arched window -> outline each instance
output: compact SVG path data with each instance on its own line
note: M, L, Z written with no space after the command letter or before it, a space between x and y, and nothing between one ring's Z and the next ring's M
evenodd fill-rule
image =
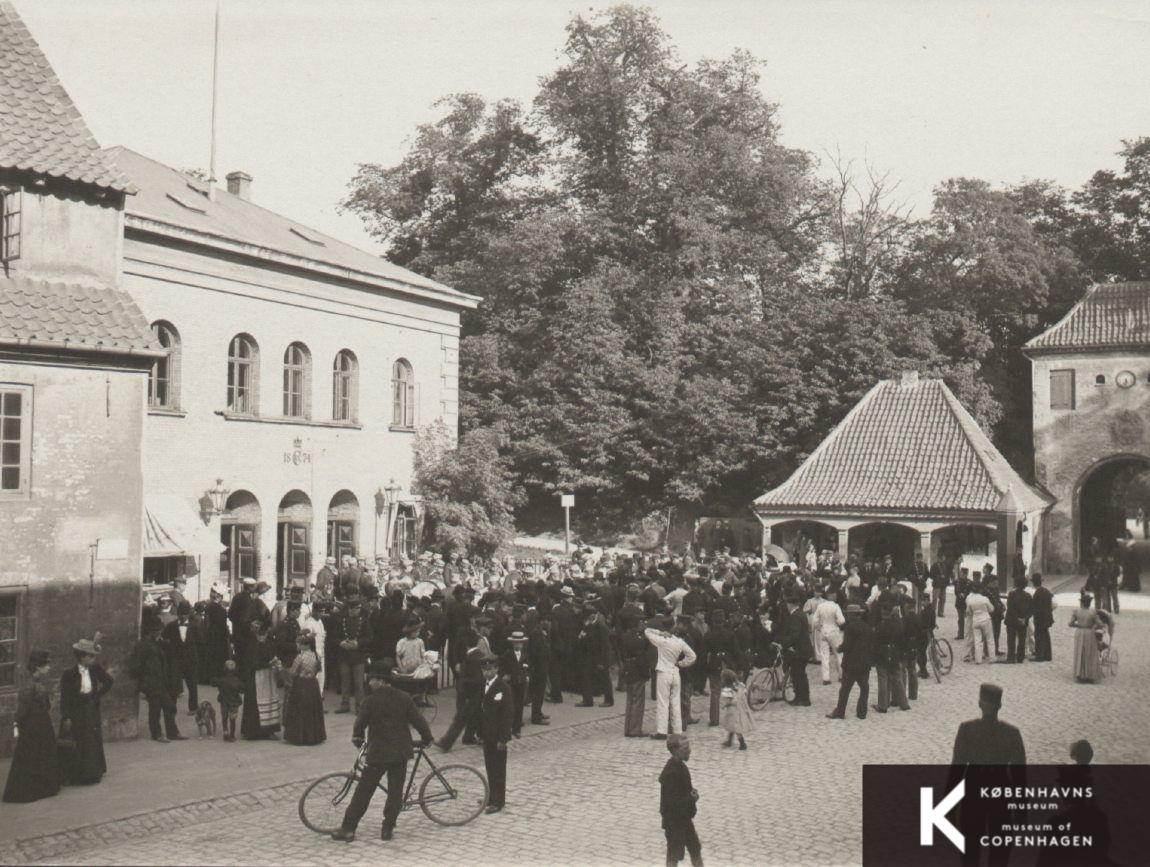
M247 333L234 336L229 346L227 392L227 409L235 413L250 415L255 415L258 411L258 345Z
M158 344L168 352L164 358L156 359L149 374L148 393L148 407L163 409L177 409L179 404L180 343L178 332L169 322L157 321L151 325L151 331Z
M342 350L335 357L333 368L333 402L332 419L338 421L355 422L357 415L358 366L356 356L349 350Z
M393 426L407 428L414 427L416 422L415 411L416 403L415 396L416 386L411 365L404 359L398 359L393 366Z
M289 345L284 356L283 381L283 416L294 418L308 418L311 412L308 399L310 388L310 354L304 344L296 342Z

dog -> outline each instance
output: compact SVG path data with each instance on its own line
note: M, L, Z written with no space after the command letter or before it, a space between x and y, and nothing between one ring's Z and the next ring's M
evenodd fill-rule
M199 733L199 738L207 737L215 737L217 726L216 721L217 717L215 708L209 701L202 701L199 705L195 713L195 720Z

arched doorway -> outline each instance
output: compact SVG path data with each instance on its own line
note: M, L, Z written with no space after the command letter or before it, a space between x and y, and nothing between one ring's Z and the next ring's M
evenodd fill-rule
M328 556L335 557L338 564L344 556L357 557L359 530L359 505L357 499L353 493L345 489L338 492L331 500L327 516L327 548Z
M1103 555L1118 548L1119 540L1136 534L1130 531L1131 527L1143 524L1138 514L1141 507L1144 518L1150 504L1141 502L1144 478L1137 478L1150 467L1150 458L1137 455L1122 455L1107 459L1097 464L1085 473L1079 485L1076 500L1077 547L1079 559L1084 568L1088 568L1096 551Z
M239 589L244 578L257 579L259 568L259 547L261 514L259 502L253 494L245 490L238 490L231 493L226 502L220 523L220 540L222 547L219 570L221 579L228 584L233 594Z
M279 503L277 535L277 575L276 586L277 598L283 598L285 587L298 586L307 586L311 570L311 557L310 540L312 517L311 501L306 494L298 490L292 490Z
M966 570L967 576L973 576L975 572L981 573L988 562L997 569L998 541L997 531L987 526L975 524L952 524L937 530L932 534L932 561L952 570Z
M813 520L790 520L771 525L771 543L780 546L790 553L794 562L801 566L808 550L813 548L816 553L824 550L837 551L838 537L836 529L828 524Z
M909 574L914 561L914 555L920 545L920 536L918 532L904 525L888 522L874 522L855 526L850 529L848 546L851 555L864 561L872 561L880 563L888 554L892 558L895 574L901 576Z

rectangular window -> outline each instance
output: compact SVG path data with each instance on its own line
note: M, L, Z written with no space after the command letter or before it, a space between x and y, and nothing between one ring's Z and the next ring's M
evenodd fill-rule
M303 417L304 373L301 369L288 367L284 371L284 385L283 412L286 417Z
M143 563L143 584L148 585L163 585L172 584L175 578L181 575L187 576L186 560L185 556L171 556L167 557L145 557Z
M21 495L28 492L30 471L31 398L31 387L0 386L0 495Z
M1050 375L1050 408L1056 410L1075 410L1075 370L1051 370Z
M248 413L250 405L250 363L246 360L234 359L229 363L228 374L228 389L227 400L228 408L237 413Z
M397 427L415 427L415 384L407 380L397 379L393 381L393 425Z
M20 258L21 247L22 201L20 188L10 189L0 188L0 262L7 263Z
M21 637L20 620L20 593L8 592L0 594L0 690L14 688L17 684L17 670L21 659L20 644Z

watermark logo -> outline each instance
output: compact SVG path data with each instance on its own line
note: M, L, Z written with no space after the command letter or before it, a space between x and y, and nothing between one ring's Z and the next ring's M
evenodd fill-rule
M961 780L938 804L934 804L934 789L930 787L920 787L920 846L933 846L933 832L936 827L960 852L965 854L965 838L954 825L946 817L962 799L965 793L965 780Z

